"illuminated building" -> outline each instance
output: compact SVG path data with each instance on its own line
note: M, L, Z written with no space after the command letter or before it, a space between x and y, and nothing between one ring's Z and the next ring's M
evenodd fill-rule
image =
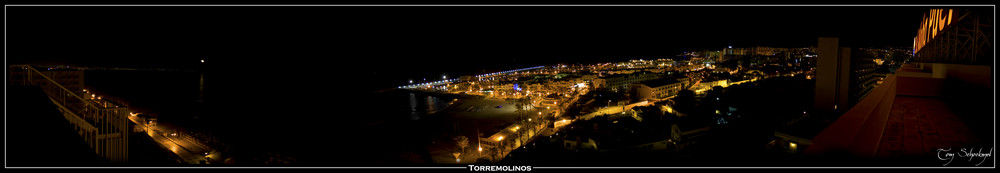
M728 46L727 48L723 48L722 50L722 54L725 55L734 55L734 51L732 46Z
M634 85L635 97L633 97L637 100L644 100L654 98L662 98L670 96L676 94L681 90L690 85L687 78L683 78L678 80L672 79L664 79L652 80L640 82Z
M909 56L900 52L887 49L863 48L853 49L851 56L851 68L849 85L850 87L848 91L850 104L856 103L866 95L884 79L886 75L892 73L891 69L895 69L895 62L909 58Z
M606 87L613 91L623 91L629 89L629 84L633 84L644 81L656 79L660 77L660 75L655 73L648 72L642 71L644 72L639 72L628 74L621 74L608 76L604 77L605 81Z
M849 109L868 94L885 76L888 72L887 67L890 64L881 64L888 60L894 59L886 49L857 48L841 47L838 38L820 38L818 52L816 73L817 77L815 100L815 107L817 110L836 113Z

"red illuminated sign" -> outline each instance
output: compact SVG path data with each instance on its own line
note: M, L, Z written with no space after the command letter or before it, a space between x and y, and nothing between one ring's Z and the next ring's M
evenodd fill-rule
M954 17L955 10L951 9L932 9L927 14L926 12L917 33L917 35L914 39L914 52L919 52L921 48L923 48L926 43L937 36L945 27L950 25Z

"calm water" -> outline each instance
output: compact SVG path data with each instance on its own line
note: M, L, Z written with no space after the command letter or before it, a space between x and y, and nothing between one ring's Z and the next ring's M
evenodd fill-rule
M121 97L130 102L131 108L142 112L158 114L161 122L170 123L192 130L206 132L233 146L241 154L246 154L248 158L257 157L267 152L290 153L305 162L329 160L326 156L337 155L336 161L346 160L367 163L363 158L378 157L362 151L381 146L386 143L399 143L398 139L403 139L421 133L421 129L431 129L418 122L432 113L446 107L453 97L397 90L377 92L370 88L351 88L351 83L334 83L322 80L306 80L317 76L277 76L267 73L240 73L209 71L203 72L117 71L87 71L85 78L89 87L108 94Z

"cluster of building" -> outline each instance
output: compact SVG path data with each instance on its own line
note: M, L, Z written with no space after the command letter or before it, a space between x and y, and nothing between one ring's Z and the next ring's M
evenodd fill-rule
M562 65L538 67L472 76L462 76L457 79L447 79L440 82L405 86L401 88L430 90L455 94L474 95L489 98L527 101L532 109L547 110L538 112L537 117L512 123L501 130L492 132L478 138L480 142L478 147L493 154L493 159L502 159L505 155L537 137L547 128L561 129L565 131L567 127L574 129L549 140L560 140L567 150L603 150L675 151L694 143L698 137L707 134L713 125L720 124L710 116L693 116L673 110L671 98L687 89L699 96L717 87L726 87L773 77L802 75L806 80L814 77L815 48L783 48L761 47L739 48L728 47L721 50L688 52L677 57L647 60L641 59L621 62L586 65ZM591 122L594 116L584 119L574 119L566 116L570 108L594 107L595 97L586 94L593 91L615 95L625 95L626 101L618 97L602 98L599 102L618 100L620 113L601 115L603 121ZM617 134L624 132L641 131L631 126L637 126L636 122L648 121L661 121L668 116L674 116L667 126L662 126L655 134L647 129L638 136L626 137L634 134ZM879 54L872 48L873 59L890 59L884 50ZM633 103L648 102L653 106L632 106L623 102ZM581 109L580 115L603 112ZM569 125L581 121L598 124ZM650 114L660 116L655 120L648 120ZM731 112L716 110L716 114L727 114ZM541 118L547 116L556 118Z
M799 48L780 48L756 46L757 47L737 47L729 46L720 50L704 50L700 51L686 52L682 56L700 57L708 59L712 59L718 61L723 61L730 60L737 57L744 56L772 56L781 57L789 59L794 58L811 58L815 57L815 47Z

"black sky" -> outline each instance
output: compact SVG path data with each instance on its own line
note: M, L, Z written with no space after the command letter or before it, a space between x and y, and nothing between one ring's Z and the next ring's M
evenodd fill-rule
M815 45L817 36L833 36L844 37L864 46L910 46L922 13L932 7L22 7L7 7L7 63L106 65L131 66L182 66L194 64L201 58L216 63L259 68L276 64L311 67L377 64L387 73L409 72L407 78L473 71L487 71L556 63L585 63L615 61L636 58L665 58L688 50L717 49L730 45L735 46L803 47Z

